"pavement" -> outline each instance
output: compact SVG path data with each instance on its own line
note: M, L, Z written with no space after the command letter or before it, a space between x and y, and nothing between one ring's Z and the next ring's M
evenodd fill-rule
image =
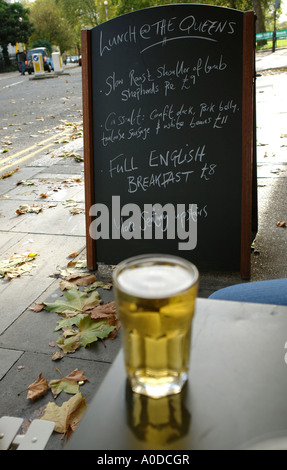
M0 180L0 261L10 258L14 254L30 253L37 255L30 263L31 271L11 280L0 279L0 417L6 415L25 418L26 424L40 416L47 402L53 402L60 406L72 396L62 392L55 400L49 390L42 397L34 401L26 398L28 388L41 374L49 381L69 374L76 369L83 371L88 380L81 388L82 395L89 404L120 349L120 334L113 340L98 341L88 348L81 348L72 354L66 355L59 361L52 361L52 354L59 349L55 344L60 333L54 331L60 316L43 310L37 313L30 309L37 302L54 302L64 296L59 284L70 261L85 260L85 232L83 163L79 157L83 157L83 141L80 137L61 146L56 152L42 155L34 162L22 167L10 177ZM287 277L287 228L277 226L278 221L287 221L287 189L286 185L287 169L287 101L286 90L287 68L287 49L274 53L266 52L257 54L256 67L260 75L257 79L257 126L259 227L253 248L251 281ZM242 281L237 273L209 273L201 274L199 297L207 297L217 289ZM46 448L60 450L66 445L60 434L53 433ZM98 279L106 283L112 280L110 266L101 266L96 274ZM113 299L112 290L97 289L104 304ZM30 208L36 210L40 207L40 213L20 213Z

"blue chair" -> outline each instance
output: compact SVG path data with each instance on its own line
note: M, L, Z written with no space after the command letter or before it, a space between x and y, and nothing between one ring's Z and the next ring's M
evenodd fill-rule
M262 281L238 284L236 285L221 289L213 293L209 298L211 299L226 300L244 302L258 303L280 305L287 306L287 279L278 279L274 280Z

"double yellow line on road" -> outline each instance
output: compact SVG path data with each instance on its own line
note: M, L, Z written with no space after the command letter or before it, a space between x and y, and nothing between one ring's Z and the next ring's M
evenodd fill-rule
M24 149L13 155L11 155L3 159L2 160L0 156L0 164L2 165L10 160L11 162L5 166L0 167L0 173L12 167L17 166L23 162L28 160L51 146L51 142L52 140L56 140L59 136L68 135L67 130L56 134L52 136L28 148ZM20 158L22 154L26 154L29 153L29 154ZM48 145L43 145L49 142L50 142Z

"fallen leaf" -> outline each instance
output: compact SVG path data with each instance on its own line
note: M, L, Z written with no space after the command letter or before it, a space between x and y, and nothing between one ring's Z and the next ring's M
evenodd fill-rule
M64 357L62 353L59 351L57 351L53 354L52 359L54 361L56 361L62 359Z
M286 222L284 221L280 221L277 223L277 227L285 228L286 226Z
M60 287L62 291L64 290L68 290L76 286L87 286L95 282L97 278L96 277L95 275L83 273L81 274L76 274L69 276L65 279L61 281L60 282Z
M62 154L56 155L59 157L69 158L73 158L76 160L74 161L80 162L84 161L84 158L79 153L71 152L64 151Z
M69 211L72 215L76 215L81 214L85 212L85 209L83 208L79 208L75 207L75 208L69 210Z
M21 180L17 182L16 185L20 185L27 186L35 185L35 182L31 180Z
M57 380L51 380L49 383L52 393L55 399L63 391L69 394L75 394L79 393L80 389L79 382L84 383L88 379L83 375L84 371L80 371L76 369L68 375Z
M89 298L87 293L78 291L74 286L73 288L69 290L63 294L67 300L67 302L62 299L58 299L53 303L45 303L45 309L52 313L56 313L68 315L76 315L87 311L92 309L100 304L100 297L98 292L93 292Z
M31 310L37 313L41 312L45 307L45 306L42 302L41 304L36 302L35 301L34 307L29 307L29 310Z
M43 211L43 207L38 205L34 204L31 206L30 206L27 204L22 204L24 205L20 205L18 209L16 210L16 214L21 215L25 214L26 213L34 213L38 214Z
M82 270L82 269L86 270L87 268L87 261L85 260L81 260L75 261L71 260L68 264L67 267L70 268L72 267L76 269L77 270Z
M36 381L30 385L29 386L28 388L27 399L31 399L33 401L39 398L44 395L45 391L49 389L48 383L46 379L42 377L42 373L41 373Z
M66 207L72 207L77 205L78 203L79 205L79 202L74 200L67 200L63 202L62 201L62 205Z
M86 292L88 293L93 291L100 287L101 288L105 290L110 290L112 288L113 284L111 283L105 283L101 281L95 281L91 286L86 288L85 291Z
M0 180L10 177L19 170L19 167L14 170L9 172L4 173L0 178Z
M69 338L73 336L76 336L78 332L78 330L74 328L70 327L64 327L62 330L62 334L64 338Z
M108 303L94 308L91 313L91 318L94 319L103 318L108 315L112 315L116 314L116 302L114 301L112 301Z
M35 265L31 262L36 258L37 254L31 253L25 253L21 254L16 254L7 259L0 261L0 278L11 279L21 276L21 275L29 273Z
M96 321L98 320L102 320L102 319L106 321L106 324L113 326L114 328L109 336L109 339L114 339L117 335L118 331L120 328L120 321L117 314L116 309L116 303L117 302L113 301L108 303L94 308L91 313L91 318Z
M92 320L90 316L86 316L79 322L78 326L79 330L78 330L77 334L65 340L61 338L57 341L58 346L66 353L71 353L76 351L80 346L86 347L99 339L104 339L108 337L115 327L107 324L106 320L102 320L97 322Z
M57 326L54 331L59 331L60 329L69 328L73 326L78 326L79 322L86 316L83 314L78 314L77 316L65 318L64 320L59 321Z
M86 399L82 397L81 393L77 393L76 395L66 402L63 403L61 407L57 406L54 402L49 402L46 408L45 414L43 415L41 419L56 422L54 431L65 435L69 430L74 431L79 423L87 408Z

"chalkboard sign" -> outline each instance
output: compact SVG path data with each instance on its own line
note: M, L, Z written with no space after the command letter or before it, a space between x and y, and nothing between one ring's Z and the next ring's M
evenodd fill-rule
M213 6L184 4L150 8L119 17L82 34L83 60L84 133L86 184L87 245L89 265L93 266L97 263L115 264L127 257L145 253L165 253L176 254L192 261L202 270L209 269L240 270L243 277L249 277L252 207L252 183L254 44L254 14Z

